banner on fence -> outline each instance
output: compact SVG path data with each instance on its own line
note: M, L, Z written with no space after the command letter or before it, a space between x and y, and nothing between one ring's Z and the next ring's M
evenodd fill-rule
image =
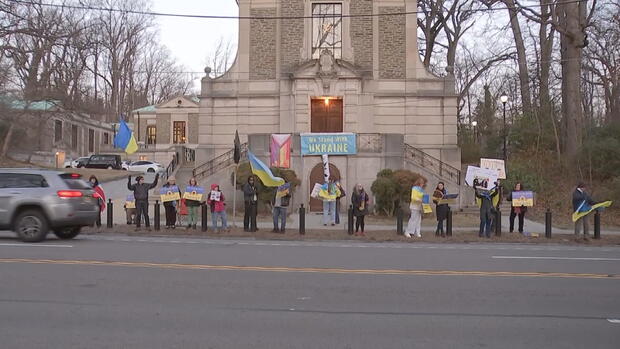
M321 155L325 154L332 155L354 155L357 153L356 142L356 134L352 133L304 133L300 135L301 139L301 154L305 156L308 155Z

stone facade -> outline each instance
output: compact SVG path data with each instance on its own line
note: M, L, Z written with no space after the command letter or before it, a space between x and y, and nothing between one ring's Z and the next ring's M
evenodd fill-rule
M193 113L188 115L188 143L192 144L196 144L198 143L199 127L199 114L197 113Z
M276 78L276 21L267 19L252 19L250 26L250 79L255 80L267 80ZM274 17L278 14L276 8L253 8L251 11L251 16L256 17Z
M406 21L404 15L379 16L379 76L383 79L401 79L405 78L406 60L406 41L405 29ZM379 7L379 14L400 13L405 12L405 7Z
M157 117L157 124L156 122L157 127L156 132L157 130L157 144L169 144L172 142L171 135L171 114L158 114Z
M301 62L300 43L304 43L304 21L300 19L286 19L280 21L280 34L281 70L282 74L286 74L292 72L294 66ZM279 3L281 17L287 17L297 16L304 13L304 0L286 0Z
M373 21L372 17L353 17L351 20L351 40L354 53L354 64L366 71L372 72L373 64L373 40L374 36L373 27ZM373 13L373 0L357 0L350 11L352 15L368 15Z

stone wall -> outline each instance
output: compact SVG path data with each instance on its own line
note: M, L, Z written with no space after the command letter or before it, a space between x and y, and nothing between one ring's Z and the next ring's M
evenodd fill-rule
M280 20L281 46L281 67L282 75L292 71L294 66L298 64L301 60L301 49L303 45L304 27L304 20L300 19L289 19L285 20ZM304 15L304 0L287 0L285 1L281 1L281 16L287 17Z
M199 114L195 113L193 114L189 114L188 117L188 143L192 144L196 144L198 143L199 125Z
M251 80L267 80L276 78L276 27L277 23L275 20L263 19L252 19L250 25L250 60L249 58L250 70L249 74ZM250 14L254 17L273 17L277 15L276 8L252 8Z
M404 15L394 15L390 16L379 16L379 74L381 79L404 79L406 75L406 20ZM396 6L392 7L379 7L380 14L405 12L405 7Z
M156 132L157 130L156 136L158 144L167 144L171 143L171 114L158 114L157 117Z
M350 26L351 40L354 53L354 63L365 70L372 71L373 65L373 17L352 17ZM372 14L373 8L373 0L359 0L351 3L350 13L353 15Z

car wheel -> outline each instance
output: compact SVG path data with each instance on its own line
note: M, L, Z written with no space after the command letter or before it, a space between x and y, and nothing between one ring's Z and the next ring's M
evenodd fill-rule
M71 166L65 166L65 168L71 168Z
M127 171L127 169L126 168L122 168L122 170Z
M25 242L38 242L44 240L49 230L47 220L40 210L28 210L19 214L16 220L15 227L15 231L20 239Z
M156 171L152 168L148 168L147 172L149 173L153 173Z
M75 238L80 232L81 231L81 227L69 227L67 228L60 229L58 230L54 230L54 234L60 239L66 240Z

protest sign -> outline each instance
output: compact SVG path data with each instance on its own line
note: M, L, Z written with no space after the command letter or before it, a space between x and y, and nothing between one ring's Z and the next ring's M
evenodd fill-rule
M162 202L164 202L177 201L181 199L178 186L174 185L176 186L162 187L160 190L160 197Z
M500 159L481 158L480 161L480 168L493 170L497 171L498 175L498 179L506 179L505 161Z
M473 166L468 166L465 181L466 184L471 187L476 187L483 190L490 190L494 188L498 179L498 174L497 170L485 169Z
M127 196L125 204L125 208L129 209L136 208L134 195L132 194L131 194Z
M195 186L187 186L185 192L183 196L184 199L189 200L198 201L202 201L203 193L204 195L205 190L203 187Z
M516 207L527 206L525 207L530 207L534 206L534 193L531 191L516 191L512 193L512 206Z

